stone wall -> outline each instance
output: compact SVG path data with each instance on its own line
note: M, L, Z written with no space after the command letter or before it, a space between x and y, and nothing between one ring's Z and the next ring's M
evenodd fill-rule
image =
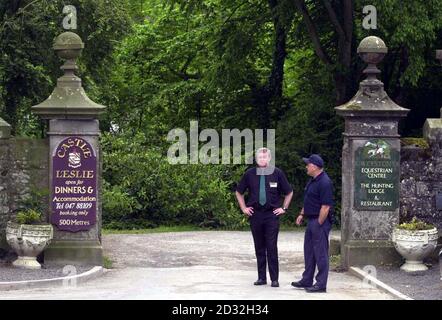
M439 145L435 144L430 145L423 139L414 139L405 143L401 149L401 184L400 213L402 221L408 221L414 216L427 222L435 224L442 231L442 211L437 210L436 205L436 193L442 193L442 153Z
M18 208L22 200L28 196L33 189L42 190L48 190L48 140L24 138L10 138L8 139L0 139L0 248L7 248L5 240L5 231L6 223Z

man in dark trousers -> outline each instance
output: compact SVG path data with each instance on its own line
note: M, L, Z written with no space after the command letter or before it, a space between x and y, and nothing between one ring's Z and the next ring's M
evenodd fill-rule
M308 219L307 228L305 232L304 243L304 250L305 270L300 281L292 282L292 286L299 288L303 288L308 292L326 292L329 268L329 233L331 229L332 222L333 198L333 185L331 180L327 174L323 169L324 164L323 159L318 155L314 154L307 158L302 158L306 164L307 174L312 177L309 181L305 189L304 196L304 205L296 221L297 225L301 224L304 216ZM313 286L313 279L316 267L319 269L316 278L316 282Z
M279 268L277 242L279 230L279 216L286 212L292 197L293 191L283 171L273 166L269 165L271 158L270 150L266 148L261 148L256 151L256 160L257 166L246 171L236 189L236 196L240 207L243 213L248 216L254 241L258 272L258 279L253 285L263 285L267 284L266 267L268 262L269 271L272 287L279 287ZM244 193L248 189L248 200L246 205L244 198ZM283 206L280 206L281 194L285 195Z

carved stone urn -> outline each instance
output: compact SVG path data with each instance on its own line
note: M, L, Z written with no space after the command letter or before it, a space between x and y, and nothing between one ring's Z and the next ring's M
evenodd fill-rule
M49 224L32 225L26 224L20 224L10 221L7 223L6 234L6 239L9 245L18 255L18 259L13 262L13 266L31 269L40 269L41 265L37 260L37 256L43 251L50 242L53 237L53 227Z
M437 246L438 236L438 231L436 227L428 230L405 230L396 227L393 232L392 240L396 249L407 261L401 266L401 270L408 272L426 271L428 268L422 261L432 253L433 253Z

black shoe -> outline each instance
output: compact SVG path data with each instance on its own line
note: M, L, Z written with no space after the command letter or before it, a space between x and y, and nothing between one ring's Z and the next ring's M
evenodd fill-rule
M313 287L309 287L305 288L306 292L313 293L324 293L326 292L326 288L321 288L317 286L311 286Z
M267 281L262 279L258 279L255 283L254 281L254 285L266 285L267 283Z
M302 284L300 281L296 281L298 282L292 282L291 285L296 288L305 288L310 287L310 286Z
M279 282L277 281L272 281L271 286L272 287L279 287Z

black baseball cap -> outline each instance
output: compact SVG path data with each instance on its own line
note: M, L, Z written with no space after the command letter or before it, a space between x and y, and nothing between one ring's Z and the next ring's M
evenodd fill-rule
M305 163L307 164L311 163L321 168L323 168L324 164L324 162L322 158L317 154L313 154L306 158L302 158Z

